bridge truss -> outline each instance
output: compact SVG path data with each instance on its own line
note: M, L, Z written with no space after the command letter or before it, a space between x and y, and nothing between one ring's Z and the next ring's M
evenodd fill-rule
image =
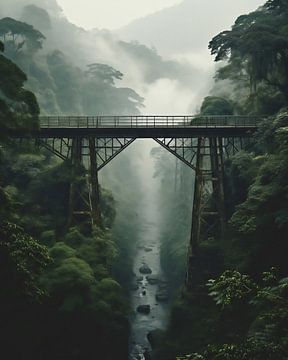
M152 138L159 144L195 171L194 196L191 235L188 254L186 283L191 285L193 281L193 271L199 245L203 239L223 234L226 222L224 195L224 159L242 149L244 143L257 129L262 117L232 116L100 116L96 117L40 117L41 128L34 132L32 136L38 147L47 149L63 160L70 160L76 173L78 167L84 164L86 169L87 190L84 194L78 184L72 181L70 187L68 225L72 224L84 216L89 216L93 225L102 226L100 206L99 200L100 196L98 178L98 172L126 148L138 138ZM12 136L23 139L24 135L13 132Z

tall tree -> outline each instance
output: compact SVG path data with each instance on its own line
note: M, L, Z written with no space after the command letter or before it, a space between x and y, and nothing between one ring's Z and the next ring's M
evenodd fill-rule
M9 56L14 57L20 52L26 50L27 53L34 53L42 48L42 43L45 37L40 31L36 30L33 26L20 21L18 21L9 17L7 17L0 20L0 36L5 46Z
M240 67L242 75L247 74L250 79L252 89L255 90L257 85L262 82L280 91L284 96L288 104L288 49L287 30L288 32L287 2L274 0L266 3L264 8L246 15L239 17L230 31L223 31L212 39L209 45L212 55L215 55L215 61L227 60L228 64L226 67L227 71L221 69L220 74L220 78L231 77L231 71L229 71L237 61L237 66Z
M8 59L2 54L0 54L0 124L1 136L5 135L9 130L19 127L26 130L34 128L38 126L39 107L35 95L31 92L23 88L24 83L27 79L26 75L18 66ZM0 41L0 52L4 52L4 44Z

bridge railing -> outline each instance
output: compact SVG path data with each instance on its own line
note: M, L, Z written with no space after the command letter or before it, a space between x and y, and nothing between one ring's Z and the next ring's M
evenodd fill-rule
M202 127L206 128L213 127L256 127L263 118L259 116L143 116L138 116L52 116L40 117L40 124L42 128L141 128L172 127Z

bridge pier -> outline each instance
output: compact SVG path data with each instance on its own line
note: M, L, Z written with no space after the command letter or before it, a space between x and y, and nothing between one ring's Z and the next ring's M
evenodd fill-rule
M191 168L196 171L192 226L189 249L186 279L186 286L191 287L194 281L193 272L201 241L210 237L221 236L225 229L225 219L223 172L223 147L226 155L234 154L243 147L242 139L249 139L258 128L260 123L266 117L260 116L229 116L225 115L213 116L140 116L72 116L65 117L53 116L40 118L40 128L28 135L20 129L11 130L9 136L15 139L35 139L37 146L44 147L63 160L72 160L74 174L70 189L68 224L70 225L81 216L90 216L92 224L101 225L101 218L99 200L99 194L98 171L104 167L137 138L152 138L159 144ZM88 185L88 191L83 191L83 186L76 179L77 172L84 163L83 156L89 156L89 166L86 175L86 181ZM84 149L88 149L88 153L84 153Z
M95 139L91 138L88 139L89 161L88 170L86 167L83 160L83 150L88 147L84 143L88 141L80 137L77 137L72 140L71 150L72 180L70 186L69 200L68 227L87 218L91 221L91 224L102 227L100 207L100 190L99 186L97 165L95 143ZM78 176L83 178L83 169L85 178L84 182L79 180Z
M204 138L202 137L197 139L197 147L195 175L194 194L192 217L192 223L190 240L187 260L186 283L186 287L191 289L193 287L196 271L195 267L200 243L204 240L216 236L222 236L225 230L226 217L225 216L224 190L223 147L223 142L222 138Z
M91 188L91 214L92 224L98 225L98 226L102 227L101 211L100 206L100 190L98 178L97 162L95 142L95 138L89 138L88 142L89 142L90 175L90 179L89 184Z

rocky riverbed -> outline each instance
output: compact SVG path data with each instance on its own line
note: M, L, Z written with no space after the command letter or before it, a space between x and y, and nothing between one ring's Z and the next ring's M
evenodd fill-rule
M158 330L165 329L169 320L169 300L168 293L169 285L162 272L160 261L160 239L161 235L160 231L161 209L159 198L160 183L158 179L154 177L154 163L150 155L150 151L154 147L154 143L148 143L148 146L143 143L142 158L143 162L141 166L141 187L145 195L140 199L139 208L139 219L142 225L135 240L135 253L133 270L134 276L130 289L130 295L132 311L130 321L131 327L130 350L130 355L129 360L139 360L150 359L149 354L151 350L151 336L149 336L150 343L147 335Z
M167 324L169 315L169 284L165 278L160 266L160 250L159 235L157 231L157 224L151 222L147 222L144 227L139 237L139 242L137 247L134 265L134 278L131 287L131 300L133 311L131 319L130 360L140 360L149 359L148 355L151 350L151 346L148 339L148 334L152 331L165 328ZM152 250L146 252L147 247Z

